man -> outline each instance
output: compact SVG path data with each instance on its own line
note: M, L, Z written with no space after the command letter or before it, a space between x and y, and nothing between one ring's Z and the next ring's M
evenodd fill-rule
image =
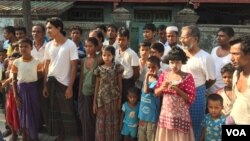
M230 40L234 35L234 31L232 27L221 27L217 32L217 38L216 38L218 45L218 46L212 49L211 55L213 58L215 63L216 69L216 80L215 84L211 86L208 90L208 94L216 93L219 90L223 88L224 88L224 83L222 79L221 73L220 71L223 66L229 63L230 63L231 58L230 51L230 46L229 42Z
M45 27L44 25L39 23L40 24L35 24L32 28L33 46L33 50L32 48L31 54L34 58L39 60L42 63L44 63L44 55L45 47L47 43L45 40L45 31L46 33ZM48 125L48 119L49 121L48 113L48 106L49 102L48 99L43 97L42 93L43 89L43 78L40 78L38 81L38 89L40 104L41 105L40 108L41 116L42 120L40 122L41 126L40 124L41 127L44 122L47 127Z
M50 101L49 108L49 125L48 127L49 135L58 135L56 141L63 141L67 135L70 136L78 135L76 117L73 105L73 86L76 74L77 68L77 63L78 57L77 48L75 44L72 40L67 39L63 34L64 33L63 28L63 24L61 20L56 17L52 17L47 20L46 26L48 34L53 40L48 43L45 48L45 57L44 80L44 84L43 93L44 97L48 97Z
M164 46L167 45L166 31L166 26L164 25L159 25L157 29L157 33L159 37L159 42L163 44Z
M149 41L152 45L152 43L156 42L155 36L156 34L156 26L152 23L148 23L144 25L143 30L143 36L144 40Z
M230 53L232 56L231 60L233 65L236 69L236 70L233 76L233 87L232 91L236 96L237 97L232 108L230 115L234 121L236 125L240 124L249 125L250 123L250 108L249 110L250 104L250 36L244 36L231 40L230 43L231 47L230 49Z
M197 26L186 26L182 28L180 39L184 50L189 59L188 59L187 63L183 66L182 70L184 71L192 74L194 78L196 89L196 96L195 100L193 104L190 108L190 113L193 127L194 131L195 139L197 141L199 140L201 133L201 123L203 118L205 114L206 101L205 98L206 93L206 89L213 85L215 81L215 66L212 57L208 53L203 50L199 48L200 32Z
M167 45L165 45L164 55L162 56L166 56L168 53L172 48L172 47L177 46L177 47L181 47L182 46L178 44L178 27L174 26L170 26L166 28L166 33Z
M118 28L113 24L111 24L107 26L107 36L108 40L105 40L103 44L104 45L106 46L109 45L113 46L115 49L119 49L119 47L116 39L117 37L117 32Z

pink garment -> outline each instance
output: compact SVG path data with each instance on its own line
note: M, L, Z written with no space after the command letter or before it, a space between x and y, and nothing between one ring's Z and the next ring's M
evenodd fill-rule
M175 90L167 90L163 91L163 101L161 111L159 118L158 125L159 128L175 129L177 130L185 133L189 132L189 131L191 127L191 120L189 110L190 105L194 102L195 98L195 86L193 78L191 74L187 74L182 80L178 86L178 87L182 90L188 95L188 99L187 101L182 98ZM166 77L166 76L168 72L163 72L159 78L158 81L156 88L160 87L160 86Z

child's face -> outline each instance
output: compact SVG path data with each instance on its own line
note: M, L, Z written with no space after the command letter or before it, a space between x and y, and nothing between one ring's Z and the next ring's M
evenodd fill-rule
M182 64L181 60L169 60L169 66L171 70L171 71L176 72L180 71L182 66Z
M146 29L144 30L143 31L143 36L145 40L152 40L154 38L155 34L156 33L151 30L147 29Z
M88 41L86 42L85 43L85 47L84 45L85 49L85 50L88 55L92 55L96 53L96 48L94 44L92 42Z
M222 108L223 110L223 105L220 101L208 100L208 110L210 114L211 118L216 119L217 119L221 116Z
M129 102L129 103L135 105L137 101L138 97L137 98L136 94L130 93L129 92L127 97Z
M20 43L19 46L20 54L21 52L22 56L26 56L31 54L32 46L30 44L26 43Z
M25 38L26 35L24 31L20 30L16 30L18 31L15 31L15 36L16 36L18 40Z
M156 74L157 73L159 69L157 65L151 62L147 61L146 66L147 64L147 69L150 74Z
M127 48L129 40L127 37L118 35L117 39L118 45L121 46L119 47L123 49Z
M232 78L233 74L229 72L226 72L222 74L222 78L225 85L229 87L233 86L232 85Z
M102 54L102 58L105 64L109 64L113 62L114 57L112 53L110 51L104 50L103 50Z
M150 47L140 46L140 50L139 51L141 58L148 58L150 53Z
M71 33L71 37L73 41L80 41L81 34L79 30L72 30Z
M152 48L150 50L150 56L155 56L159 58L160 59L162 57L163 53L161 53L158 51Z

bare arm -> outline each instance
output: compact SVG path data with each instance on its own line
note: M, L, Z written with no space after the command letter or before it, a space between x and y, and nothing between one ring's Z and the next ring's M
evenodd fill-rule
M122 73L120 74L118 74L118 85L120 94L119 103L118 102L119 105L117 106L121 107L121 103L122 93Z
M69 84L66 90L65 97L66 99L70 99L73 95L73 86L75 79L77 71L77 60L71 60L70 63L70 79Z
M134 83L139 77L139 66L132 66L133 70L133 75Z
M81 68L80 74L79 85L78 96L80 96L82 88L83 81L84 77L83 79L83 73L82 75L83 69L82 71L83 67L83 62L84 61L80 60Z
M95 91L94 94L93 107L93 113L96 114L97 112L97 102L96 98L99 90L100 80L100 78L98 77L96 77Z
M13 80L12 78L13 81L12 82L13 86L14 96L16 103L16 104L19 109L22 105L22 102L18 94L17 87L17 73L13 73Z
M200 141L205 141L205 128L203 126L201 134Z
M46 85L47 81L48 69L50 62L50 60L46 60L44 64L44 77L43 82L44 80L43 85L44 83L43 87L44 85L43 91L43 95L44 97L48 97L47 87L47 83Z

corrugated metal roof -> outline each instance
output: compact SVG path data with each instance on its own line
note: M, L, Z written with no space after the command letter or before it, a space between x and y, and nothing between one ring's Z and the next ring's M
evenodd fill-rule
M33 15L56 15L60 14L65 11L72 7L74 2L62 2L44 1L31 1L31 11ZM22 1L0 1L0 15L22 15Z

